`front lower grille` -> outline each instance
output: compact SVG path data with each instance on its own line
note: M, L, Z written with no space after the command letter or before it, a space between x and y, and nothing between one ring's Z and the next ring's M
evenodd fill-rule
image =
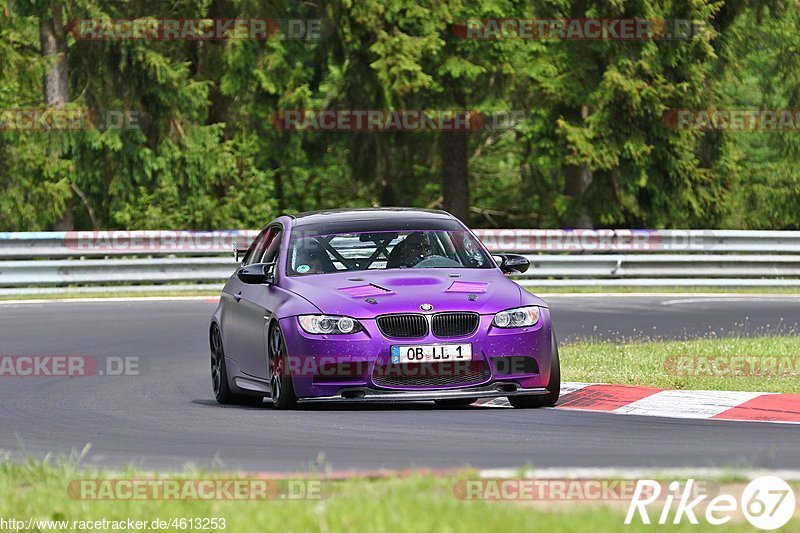
M418 314L395 314L381 316L377 318L377 324L382 334L388 337L399 338L421 338L426 336L428 332L428 328L427 321L424 315Z
M435 387L464 386L477 384L486 380L491 376L488 366L485 361L454 362L418 363L412 363L393 365L376 365L373 371L373 382L380 386L412 388L419 387Z
M479 321L479 316L477 313L463 312L450 312L446 313L439 313L433 316L432 321L432 329L435 336L442 338L458 337L470 335L477 329Z
M534 374L539 374L538 362L533 357L523 356L505 356L503 357L496 357L492 358L492 362L496 374L501 375Z
M369 363L365 361L356 361L354 362L346 362L325 364L321 364L315 371L312 378L314 383L333 382L341 382L362 381L369 373Z

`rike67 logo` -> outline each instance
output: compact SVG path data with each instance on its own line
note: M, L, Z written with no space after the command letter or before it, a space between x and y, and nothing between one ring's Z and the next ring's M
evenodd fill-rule
M762 530L774 530L782 527L790 521L794 515L796 507L796 498L792 487L784 480L775 476L762 476L751 481L744 489L739 498L729 494L721 494L707 501L708 494L698 495L694 489L695 479L689 479L683 484L675 480L668 484L666 494L662 495L662 484L654 480L639 480L625 518L625 524L631 524L637 515L643 524L651 524L650 511L656 511L659 515L652 520L662 526L671 520L672 524L680 524L685 520L694 525L699 524L698 515L711 525L724 525L741 513L750 524ZM704 513L699 512L704 505Z

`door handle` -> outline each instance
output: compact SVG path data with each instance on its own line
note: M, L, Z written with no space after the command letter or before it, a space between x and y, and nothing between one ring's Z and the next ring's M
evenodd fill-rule
M237 291L233 296L234 300L237 302L239 302L241 300L242 296L242 291Z

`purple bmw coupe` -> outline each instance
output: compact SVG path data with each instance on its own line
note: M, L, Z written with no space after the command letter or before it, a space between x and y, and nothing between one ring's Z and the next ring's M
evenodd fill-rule
M388 208L324 211L278 217L263 230L248 248L239 267L226 284L210 324L211 368L214 393L218 403L259 402L268 397L277 408L291 408L299 402L431 400L442 406L468 405L480 398L507 397L515 408L555 405L560 393L560 371L557 345L547 305L504 275L527 270L529 263L524 257L510 254L491 256L476 236L457 219L444 211Z

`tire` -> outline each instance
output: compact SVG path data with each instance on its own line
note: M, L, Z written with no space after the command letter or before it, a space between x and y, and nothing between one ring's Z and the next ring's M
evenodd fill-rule
M269 331L268 345L270 372L270 382L272 402L275 408L283 410L295 408L298 400L293 387L293 383L291 375L287 375L286 368L287 353L283 335L281 330L277 322L273 322Z
M547 407L555 405L559 398L561 381L560 372L560 364L558 352L558 346L555 334L551 331L551 359L550 380L547 386L548 393L544 395L534 395L508 396L509 403L516 408L530 408Z
M213 324L210 334L211 362L211 368L212 386L215 398L219 404L228 405L232 404L247 405L259 405L263 403L263 397L236 394L232 392L229 385L223 345L220 332L218 326Z
M477 398L455 398L451 399L437 399L433 402L439 407L446 408L452 408L463 407L468 406L477 401Z

